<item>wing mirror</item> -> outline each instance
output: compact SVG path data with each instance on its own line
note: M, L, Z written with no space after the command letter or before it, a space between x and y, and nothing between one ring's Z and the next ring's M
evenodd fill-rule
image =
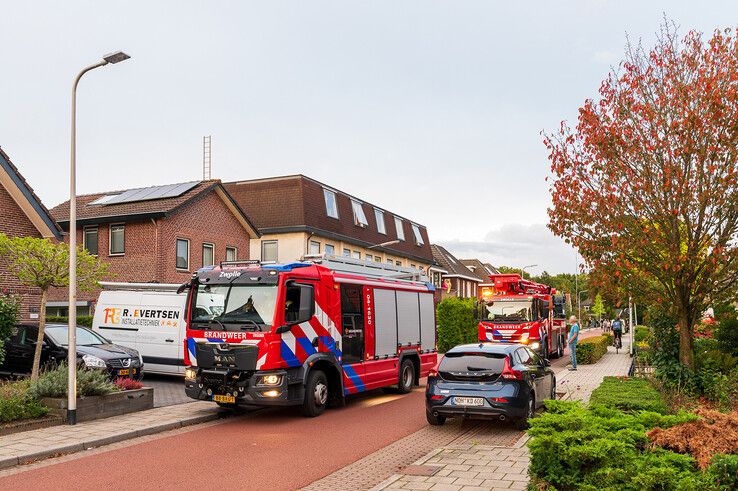
M183 284L179 286L176 292L177 294L181 294L185 290L190 288L190 283L183 283Z

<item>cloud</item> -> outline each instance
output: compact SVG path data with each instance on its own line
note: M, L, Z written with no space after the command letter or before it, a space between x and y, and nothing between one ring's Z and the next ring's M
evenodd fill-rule
M545 270L552 274L567 272L574 272L576 259L574 249L558 237L554 236L544 224L523 225L519 224L506 224L487 233L482 241L463 241L459 240L441 241L440 244L446 248L458 258L476 258L494 265L501 265L519 267L531 264L539 265L527 271L539 273Z
M620 54L614 51L608 50L599 50L594 53L593 58L594 62L601 63L611 65L616 64L620 58Z

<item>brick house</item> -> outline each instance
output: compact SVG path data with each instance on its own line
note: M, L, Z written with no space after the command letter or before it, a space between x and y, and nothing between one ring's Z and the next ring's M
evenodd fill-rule
M5 152L0 147L0 232L10 237L26 236L61 240L61 230L45 207ZM40 291L36 288L32 288L21 285L15 276L9 272L4 264L0 260L0 293L13 295L19 297L21 304L20 320L33 322L38 320L40 300Z
M249 258L249 241L260 236L242 209L236 204L218 179L86 195L77 197L77 243L109 264L110 276L104 280L122 282L181 283L188 281L194 271L201 267L222 261ZM69 311L65 290L57 290L50 296L49 315L64 315ZM77 310L80 315L88 315L100 291L79 292ZM69 201L52 208L51 213L65 231L69 230Z
M431 247L434 259L438 268L446 272L441 274L441 298L445 298L451 296L462 298L473 298L478 296L478 286L483 280L471 271L458 259L442 246L433 243Z
M306 254L330 254L350 256L354 258L394 264L398 266L423 269L426 273L433 260L426 227L413 221L319 182L303 175L288 176L224 183L225 187L242 209L246 210L261 234L261 239L251 241L251 257L284 262L296 261ZM379 246L390 242L396 243Z
M481 299L483 289L488 288L494 288L494 282L490 279L490 275L495 274L499 274L498 270L488 263L483 263L477 259L460 259L459 261L471 271L473 275L480 279L482 281L478 284L477 295Z

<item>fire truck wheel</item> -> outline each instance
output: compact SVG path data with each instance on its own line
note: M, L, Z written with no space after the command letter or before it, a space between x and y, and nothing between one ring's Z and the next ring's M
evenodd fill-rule
M559 338L558 343L556 354L556 357L559 358L563 357L564 353L564 342L563 338Z
M415 379L415 369L414 365L412 361L406 358L403 362L400 368L398 385L398 389L400 393L409 393L412 389Z
M319 416L325 410L328 400L329 393L326 375L321 370L314 370L309 373L307 383L305 389L305 398L302 409L303 415L310 417Z
M441 415L434 416L431 412L426 409L426 417L429 424L435 426L439 426L444 424L446 420L446 417Z

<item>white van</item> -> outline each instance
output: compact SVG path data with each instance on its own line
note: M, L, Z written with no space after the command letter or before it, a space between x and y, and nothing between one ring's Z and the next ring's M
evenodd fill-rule
M94 313L92 329L115 343L138 350L144 360L144 373L184 374L185 308L187 294L176 294L178 284L127 283L101 282L103 289L99 296Z

